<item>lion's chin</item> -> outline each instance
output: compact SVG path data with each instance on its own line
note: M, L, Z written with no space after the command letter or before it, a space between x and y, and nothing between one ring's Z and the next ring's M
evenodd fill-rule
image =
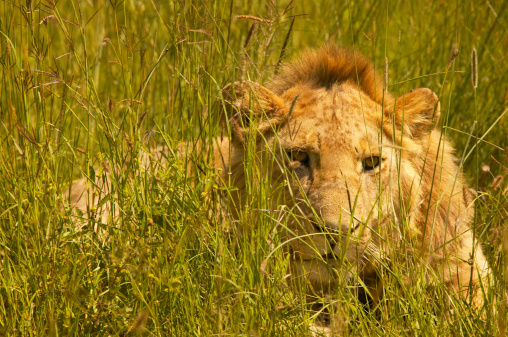
M296 258L291 261L291 267L292 279L295 283L302 284L310 285L312 289L309 293L315 293L318 295L325 295L333 292L337 287L339 277L341 269L335 260L325 260L319 256L313 258L307 257L307 259Z
M314 258L305 260L297 258L291 260L291 267L292 281L301 285L305 284L307 288L307 293L319 297L336 293L338 289L349 284L357 273L357 266L353 265L347 261L341 260L334 254L328 254L324 256L315 256Z
M358 275L361 272L370 270L371 263L369 257L373 257L368 253L374 250L368 242L362 242L359 244L350 242L347 248L335 247L334 251L325 252L321 255L317 254L305 254L302 252L292 250L291 268L292 280L296 283L305 284L311 287L309 294L313 294L318 296L323 296L335 293L339 288L356 281Z

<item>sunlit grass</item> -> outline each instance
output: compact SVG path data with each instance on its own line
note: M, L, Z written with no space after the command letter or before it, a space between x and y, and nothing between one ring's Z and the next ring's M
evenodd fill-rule
M269 208L270 181L258 178L261 171L251 153L247 157L249 204L239 205L241 225L217 205L231 191L219 183L212 163L214 138L231 133L221 125L220 88L239 79L265 80L271 76L282 53L286 59L307 47L316 47L329 40L342 46L360 48L382 70L386 56L390 66L389 88L397 95L422 86L439 93L442 109L441 125L455 144L469 182L476 192L476 231L493 269L493 282L487 292L489 306L476 318L459 299L443 304L433 300L447 297L446 291L438 286L433 293L427 292L422 264L386 266L383 272L384 297L378 311L368 310L357 300L358 284L344 281L336 296L325 300L347 322L350 335L505 335L508 232L507 96L505 52L508 48L508 26L505 1L481 3L363 1L359 2L311 1L272 4L258 1L198 2L112 1L26 1L3 1L0 6L0 335L125 335L133 332L145 335L256 335L276 336L309 335L309 324L317 315L306 306L305 289L288 286L289 262L276 228L284 227L287 220L275 211L254 211ZM85 176L98 204L82 214L69 209L69 185ZM163 171L144 164L143 153L163 144L163 152L156 158L165 162ZM471 83L471 52L476 47L478 60L477 89ZM458 43L460 54L448 65L452 44ZM190 153L181 158L177 146L187 141ZM98 214L107 209L118 216L102 218ZM255 22L251 38L246 37ZM287 35L287 49L281 53Z

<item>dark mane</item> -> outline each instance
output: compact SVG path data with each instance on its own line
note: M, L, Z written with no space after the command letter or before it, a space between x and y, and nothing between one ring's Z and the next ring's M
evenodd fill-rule
M316 50L308 50L299 57L283 66L280 73L273 78L268 85L271 90L280 95L297 84L306 84L318 88L320 87L329 88L335 84L349 82L359 86L360 89L375 101L381 104L383 97L383 82L381 76L376 72L372 63L364 55L357 51L352 50L342 49L333 44L327 44ZM391 99L392 97L389 92L385 98Z

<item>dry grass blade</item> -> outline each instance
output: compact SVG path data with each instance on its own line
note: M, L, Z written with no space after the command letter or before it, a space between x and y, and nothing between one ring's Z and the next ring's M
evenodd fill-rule
M63 125L63 120L65 109L65 99L67 91L67 87L68 86L64 85L61 102L61 107L60 112L55 123L53 124L57 125L57 137L56 142L58 148L60 145L60 141Z
M251 42L253 37L254 36L258 26L257 22L254 22L251 26L246 37L243 47L243 53L240 65L240 80L242 80L246 70L248 55L247 49Z
M138 128L140 126L146 117L147 115L149 110L148 109L146 110L139 116L137 124Z
M291 22L291 23L290 27L288 31L282 47L280 55L275 68L275 74L277 74L281 63L285 53L289 39L294 23L295 19L294 17Z
M385 91L388 91L389 77L389 64L388 59L389 58L385 57L384 70L384 85Z
M38 143L33 136L26 131L23 127L18 124L17 123L16 128L17 128L19 133L36 148L37 151L40 151L40 147L39 147Z
M255 31L257 30L257 23L254 22L251 26L248 33L244 43L244 49L247 48L251 41Z

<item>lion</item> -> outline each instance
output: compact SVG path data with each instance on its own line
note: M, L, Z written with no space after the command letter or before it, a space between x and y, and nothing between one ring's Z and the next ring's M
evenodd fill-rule
M289 220L283 236L292 255L291 270L294 280L303 279L311 285L310 292L324 297L336 289L345 263L355 266L354 272L367 287L373 302L378 301L382 290L376 274L381 261L401 247L405 249L403 256L421 260L452 291L478 309L483 305L482 282L488 278L489 267L471 225L471 204L468 200L466 183L453 155L454 149L450 141L444 137L438 126L440 107L437 95L428 88L415 89L397 98L385 88L372 63L357 51L344 50L330 44L315 50L310 50L283 66L280 72L264 85L250 81L237 82L223 89L224 106L231 130L230 143L220 153L232 181L238 192L232 197L234 205L244 205L246 186L243 165L248 141L254 137L257 158L268 158L275 156L280 162L266 170L273 182L288 182L273 208L282 203L298 215Z
M310 286L309 295L325 296L334 293L346 265L356 266L347 270L359 277L368 289L373 302L378 301L382 291L377 273L380 263L401 247L411 252L399 255L421 259L452 292L472 303L473 309L483 306L482 284L488 277L490 269L471 225L471 203L467 201L467 185L459 167L455 162L453 145L442 134L438 126L440 107L437 95L428 88L415 89L397 98L385 88L372 63L360 53L328 44L316 50L309 50L281 67L281 71L264 85L249 81L236 82L225 87L221 92L221 109L226 118L226 125L230 130L230 139L218 137L213 145L215 167L221 170L221 183L236 188L226 198L235 219L240 219L239 205L243 205L247 197L245 161L250 144L254 143L256 159L274 184L284 186L274 200L274 208L284 207L294 212L281 234L291 258L292 280L305 280ZM74 187L70 203L80 208L85 208L83 201L90 197L77 182ZM143 162L149 162L151 157L144 156Z

